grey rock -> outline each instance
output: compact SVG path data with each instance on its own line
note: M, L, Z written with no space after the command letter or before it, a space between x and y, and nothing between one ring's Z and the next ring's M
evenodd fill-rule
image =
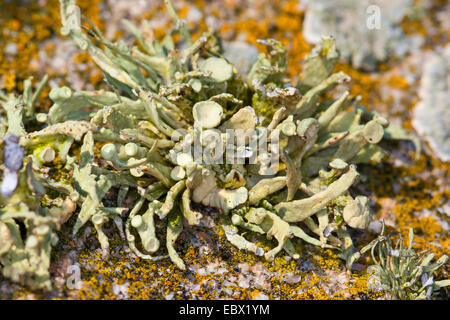
M435 52L429 53L429 57L425 63L422 75L419 92L420 101L416 106L414 110L412 123L417 132L427 140L433 150L434 154L443 161L450 161L450 45L448 45L439 53Z
M306 11L303 27L303 35L306 41L312 44L319 44L322 36L335 36L342 61L351 63L354 67L370 71L374 70L379 62L383 61L392 56L403 56L410 48L413 41L405 36L399 25L404 16L411 12L412 0L300 0L301 5Z

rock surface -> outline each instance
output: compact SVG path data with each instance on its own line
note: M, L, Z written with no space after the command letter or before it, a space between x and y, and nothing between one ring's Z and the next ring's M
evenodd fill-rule
M239 73L244 75L248 73L251 67L256 61L259 53L255 46L252 45L245 42L237 41L232 42L223 42L224 50L224 56L235 66Z

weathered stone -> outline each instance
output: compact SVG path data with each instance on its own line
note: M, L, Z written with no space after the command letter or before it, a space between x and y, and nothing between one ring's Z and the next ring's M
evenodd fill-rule
M378 62L383 61L392 56L402 56L410 49L409 39L405 37L399 25L403 18L411 11L412 1L408 0L395 1L383 0L347 0L343 1L315 0L300 0L301 5L307 8L303 25L303 36L309 43L316 44L321 43L321 36L335 36L342 61L350 62L354 67L369 70L374 70Z
M224 51L224 55L235 67L240 75L246 75L249 71L251 67L256 61L259 53L255 46L252 45L245 42L237 41L232 42L223 42Z

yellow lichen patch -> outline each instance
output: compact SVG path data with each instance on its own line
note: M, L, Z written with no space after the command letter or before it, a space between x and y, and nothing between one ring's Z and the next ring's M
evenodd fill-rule
M84 266L88 266L89 270L82 270L83 288L77 292L76 297L82 299L96 299L100 298L109 299L117 298L112 291L112 285L127 284L127 293L129 299L163 299L169 297L173 299L193 298L204 299L230 298L237 299L251 299L263 294L270 298L279 299L298 299L302 298L311 299L336 299L348 297L348 289L330 294L322 285L326 283L326 276L320 276L313 272L301 272L296 270L297 262L278 257L273 263L262 261L256 257L237 250L220 237L212 239L206 234L200 234L199 238L206 242L211 240L221 246L222 255L212 254L199 254L199 250L190 245L180 251L184 261L190 266L197 266L186 271L181 271L168 261L164 260L154 263L144 260L136 261L128 257L126 253L120 250L119 254L122 258L111 257L108 261L103 259L98 251L84 250L79 258ZM247 288L239 282L240 273L256 276L264 270L276 274L270 280L267 287ZM300 274L303 280L296 283L289 283L284 280L288 274ZM362 289L369 294L368 288L362 288L362 280L355 279L349 282L350 287L354 281L360 288L353 288L360 295L353 298L360 298ZM326 262L320 262L324 266L339 269L338 265L331 266ZM192 285L191 291L186 292L185 285ZM220 294L216 293L220 289L226 289ZM225 279L229 282L222 286ZM179 247L185 247L182 241Z
M425 44L425 48L432 49L438 45L445 45L448 41L450 34L450 29L441 27L440 23L440 19L436 19L438 12L447 5L448 1L444 0L431 0L427 8L423 7L423 2L419 0L414 0L415 9L412 15L405 17L401 23L401 27L404 33L408 35L416 35L429 38Z
M402 77L400 76L393 76L388 79L387 84L391 86L392 87L404 90L408 88L409 86L408 82Z

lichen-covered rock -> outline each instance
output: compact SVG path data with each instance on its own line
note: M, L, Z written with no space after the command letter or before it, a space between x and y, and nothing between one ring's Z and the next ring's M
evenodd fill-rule
M82 16L74 0L60 0L62 24L61 33L72 38L77 46L89 54L103 73L109 86L107 91L74 91L66 87L52 89L50 96L54 103L47 113L35 113L29 83L23 97L0 95L0 103L5 111L1 136L11 133L20 138L17 146L23 147L27 165L18 172L19 184L0 209L0 221L7 224L11 217L25 219L27 238L13 246L7 233L1 240L9 249L0 256L4 276L39 287L49 287L48 274L50 250L57 240L54 232L79 208L72 231L75 238L86 224L94 226L104 259L111 256L110 243L105 227L112 222L125 245L139 258L154 261L169 258L179 269L186 270L186 265L177 252L177 240L187 226L201 225L213 209L218 213L227 239L235 246L271 261L283 250L293 259L300 257L292 240L297 238L315 246L337 250L349 269L362 254L353 244L349 228L366 228L371 217L366 197L354 197L350 190L358 181L357 163L378 163L386 153L378 143L385 138L409 139L407 133L395 134L398 130L380 115L353 103L347 91L335 98L332 89L351 80L344 72L332 73L338 54L334 40L328 37L306 59L305 68L297 83L292 83L287 71L287 49L276 39L259 40L266 51L260 54L246 76L242 77L224 56L218 37L210 31L194 41L184 21L180 19L169 1L165 2L175 25L162 42L128 24L138 43L130 48L122 42L111 42L89 20ZM242 236L248 231L265 235L273 247L266 250ZM15 261L16 250L31 250L31 260ZM17 216L16 206L22 206L27 214ZM47 124L36 130L29 122ZM161 227L166 228L165 239L161 238ZM159 254L162 243L168 254ZM175 42L172 34L180 34L180 40ZM44 276L45 281L36 280L34 276ZM41 253L41 260L33 259Z

